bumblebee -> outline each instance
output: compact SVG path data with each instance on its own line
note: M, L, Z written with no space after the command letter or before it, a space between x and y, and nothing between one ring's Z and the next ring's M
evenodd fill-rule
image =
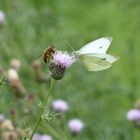
M45 63L49 63L52 58L53 60L53 54L54 54L56 50L54 46L50 46L52 47L48 47L44 52L43 59Z

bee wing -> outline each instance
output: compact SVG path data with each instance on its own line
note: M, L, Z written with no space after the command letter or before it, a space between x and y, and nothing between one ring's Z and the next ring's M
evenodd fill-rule
M39 58L43 56L43 52L42 54L33 59L32 63L39 59Z
M85 55L81 55L79 58L80 60L85 66L88 70L89 71L100 71L110 68L112 63L116 61L118 58L115 57L111 55L105 54L100 54L102 55L98 54L83 54Z
M105 37L98 39L89 43L84 46L78 51L77 52L77 53L82 54L90 53L105 54L108 48L112 41L112 38L110 37Z

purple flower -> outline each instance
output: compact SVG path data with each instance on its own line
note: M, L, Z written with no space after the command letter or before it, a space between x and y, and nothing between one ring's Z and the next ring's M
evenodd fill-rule
M34 140L53 140L51 136L47 135L34 134L33 138L31 139Z
M41 138L40 134L34 134L33 138L31 139L34 140L40 140L40 136Z
M76 134L80 132L83 128L84 126L83 122L79 119L73 119L68 122L68 126L70 130L72 133L72 134Z
M43 135L37 140L53 140L51 136L47 135Z
M127 115L127 119L130 121L131 121L135 122L140 121L140 110L136 109L131 109L133 110L128 111Z
M65 68L67 68L71 66L76 60L74 55L67 53L69 52L56 51L54 55L53 56L53 61L56 65L60 65Z
M57 112L64 112L68 110L68 106L67 102L64 101L60 99L58 100L56 100L52 102L52 109L56 111Z

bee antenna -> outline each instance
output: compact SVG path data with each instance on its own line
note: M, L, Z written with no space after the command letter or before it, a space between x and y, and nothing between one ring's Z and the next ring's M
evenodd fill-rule
M51 46L49 47L56 48L56 45L54 44L52 44L48 46Z
M68 41L63 38L62 38L65 44L69 46L73 52L74 51L75 51L72 46Z

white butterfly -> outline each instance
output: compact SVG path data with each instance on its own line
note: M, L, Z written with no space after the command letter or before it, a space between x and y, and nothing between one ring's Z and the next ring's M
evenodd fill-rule
M76 57L78 58L80 62L82 62L85 66L86 68L87 66L88 71L99 71L104 70L110 67L111 67L112 63L118 60L119 58L120 57L116 57L109 54L106 54L106 52L108 48L112 41L112 38L110 37L104 37L102 38L101 38L97 40L91 42L82 47L80 50L75 52Z

